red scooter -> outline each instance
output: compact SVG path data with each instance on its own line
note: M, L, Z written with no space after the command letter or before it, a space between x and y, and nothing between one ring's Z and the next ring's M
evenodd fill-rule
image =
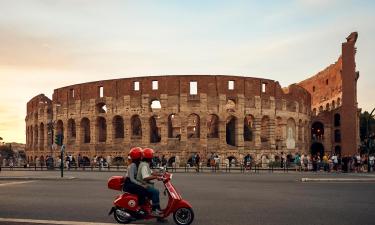
M138 204L138 196L134 194L128 193L126 192L118 196L114 201L114 207L110 210L109 215L114 214L115 220L119 223L126 224L138 220L144 220L155 219L161 220L167 217L173 212L173 218L176 224L181 225L189 225L193 222L194 218L194 213L191 205L187 201L183 200L181 196L170 182L172 178L172 174L166 172L158 179L162 181L165 187L164 195L168 194L168 203L165 209L162 210L162 214L160 217L152 216L151 213L151 205L149 199L144 206L140 207ZM116 190L121 191L125 180L124 176L112 176L108 181L108 188Z

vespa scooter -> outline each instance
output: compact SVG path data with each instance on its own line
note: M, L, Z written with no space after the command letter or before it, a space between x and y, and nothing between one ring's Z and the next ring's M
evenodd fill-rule
M189 225L193 222L194 218L194 213L192 207L186 200L182 199L181 195L177 191L171 182L172 174L166 172L158 178L163 182L165 187L164 194L168 194L168 203L165 209L162 210L161 216L157 217L151 215L151 205L149 200L147 200L145 205L141 207L138 204L138 196L134 194L128 193L126 192L118 196L114 201L114 206L110 209L109 215L114 214L115 220L119 223L126 224L138 220L145 220L156 219L160 220L165 218L172 214L174 220L177 225ZM122 187L124 183L125 179L123 176L112 176L108 181L108 188L115 190L122 191Z

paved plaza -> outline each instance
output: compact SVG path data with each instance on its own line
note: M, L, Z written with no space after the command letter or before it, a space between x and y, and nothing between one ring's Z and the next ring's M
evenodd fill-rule
M176 187L193 206L196 218L193 224L208 225L241 225L245 224L258 225L295 225L299 224L310 225L338 224L343 225L356 224L367 225L374 224L375 184L373 180L375 174L327 174L299 173L291 172L289 173L199 173L175 173L172 181ZM0 176L0 224L40 224L36 223L20 223L24 221L8 221L3 218L38 220L53 224L62 224L55 221L74 221L67 224L90 224L115 223L113 216L106 216L114 198L119 193L113 190L107 189L107 180L110 176L123 174L114 172L66 172L64 180L59 179L59 172L11 171L1 171ZM352 178L354 181L337 182L333 180L321 182L301 182L301 178ZM138 221L134 224L154 224L156 221ZM172 217L168 217L168 224L174 224ZM368 179L368 181L356 182L355 179ZM165 197L161 195L165 202Z

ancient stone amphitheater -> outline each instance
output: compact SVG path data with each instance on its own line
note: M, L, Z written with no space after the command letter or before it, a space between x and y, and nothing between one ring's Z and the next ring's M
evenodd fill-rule
M224 158L231 157L239 159L248 153L256 158L266 155L271 158L283 152L287 153L306 152L309 147L309 128L311 108L310 95L306 90L297 85L292 85L287 88L281 88L278 82L266 79L235 76L213 75L171 75L163 76L137 77L93 82L73 85L54 90L52 100L43 95L38 95L28 102L26 122L28 155L31 159L37 156L43 158L48 155L58 156L58 151L51 148L55 133L63 133L67 152L75 156L81 155L90 158L97 156L125 157L132 146L153 147L158 154L170 157L178 155L181 161L185 161L194 153L199 153L204 160L213 152Z

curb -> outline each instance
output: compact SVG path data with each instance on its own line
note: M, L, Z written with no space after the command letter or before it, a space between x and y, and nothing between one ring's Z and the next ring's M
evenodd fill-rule
M301 182L375 182L375 178L301 178Z
M62 177L64 178L58 177L0 177L0 180L69 180L78 179L75 177Z

